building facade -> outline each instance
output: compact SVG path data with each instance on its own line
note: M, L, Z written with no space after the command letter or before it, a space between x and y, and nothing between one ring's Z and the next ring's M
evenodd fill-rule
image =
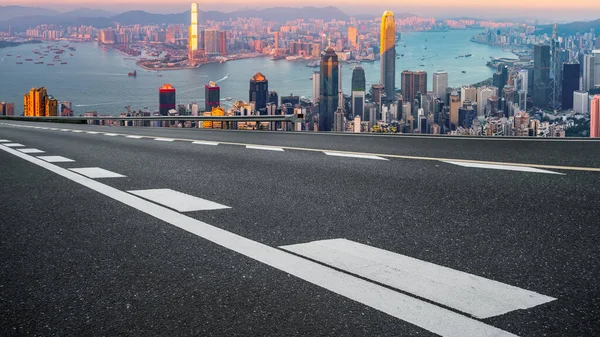
M396 35L394 15L391 11L385 11L382 16L380 36L380 83L384 85L386 97L386 101L393 101L395 98L395 67L396 61L395 42Z
M170 110L176 108L176 91L174 87L170 84L163 84L159 89L159 111L160 115L164 116L168 116Z
M212 109L220 106L220 87L214 82L212 81L205 85L205 104L204 111L212 111Z
M321 54L320 75L320 88L319 111L319 131L331 131L333 127L333 118L338 106L339 80L339 63L337 54L330 46Z

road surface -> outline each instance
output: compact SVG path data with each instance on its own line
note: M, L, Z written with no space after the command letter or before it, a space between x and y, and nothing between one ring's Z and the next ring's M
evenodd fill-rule
M281 133L113 127L4 121L0 122L0 198L0 336L63 335L365 336L594 336L600 334L600 141L513 140Z

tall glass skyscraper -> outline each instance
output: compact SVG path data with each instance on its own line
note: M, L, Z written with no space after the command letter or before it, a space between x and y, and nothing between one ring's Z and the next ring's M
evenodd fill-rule
M338 57L335 51L330 46L321 54L320 75L320 88L319 111L319 131L331 131L333 127L334 115L338 107L339 91L339 66Z
M365 91L366 89L366 80L364 68L361 66L357 66L353 69L352 76L352 82L351 91Z
M550 46L544 45L534 45L534 80L533 103L535 107L542 108L547 107L549 103L550 85Z
M249 97L249 101L255 103L255 111L260 111L263 115L266 111L266 107L268 95L268 81L262 73L258 72L251 78L250 82Z
M174 87L170 84L163 84L163 86L159 88L159 111L160 115L164 116L168 116L168 111L176 108L176 91Z
M394 14L390 11L385 11L382 16L380 38L380 80L384 87L387 101L393 101L395 98L395 64L396 60L395 43L395 35L396 37Z
M198 49L198 3L191 3L191 19L189 31L189 58L193 60L196 56Z

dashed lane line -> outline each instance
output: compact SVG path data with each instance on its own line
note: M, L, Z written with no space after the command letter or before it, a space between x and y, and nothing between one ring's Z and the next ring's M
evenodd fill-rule
M17 149L21 152L30 154L37 153L44 153L45 151L33 148L26 148L22 149Z
M85 168L70 168L71 171L81 174L89 178L94 178L92 179L101 178L118 178L125 177L127 176L123 175L107 170L97 167L89 167Z

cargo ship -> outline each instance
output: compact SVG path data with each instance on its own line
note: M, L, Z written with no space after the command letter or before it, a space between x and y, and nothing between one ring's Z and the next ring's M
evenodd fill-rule
M133 72L129 72L128 75L130 77L136 77L137 75L137 73L135 69Z

